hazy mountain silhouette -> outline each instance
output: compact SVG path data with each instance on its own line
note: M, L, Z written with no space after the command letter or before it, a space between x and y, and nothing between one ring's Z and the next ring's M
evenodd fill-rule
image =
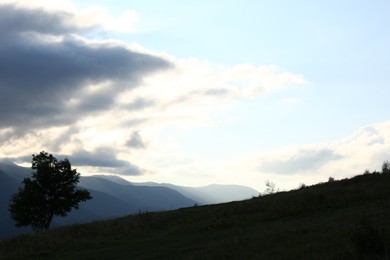
M95 175L93 180L86 181L89 177L82 177L81 180L80 185L85 187L103 191L112 194L107 191L108 187L104 185L102 189L103 180L97 180L98 178L110 181L117 184L127 185L141 187L164 187L178 192L190 199L201 205L221 203L248 199L254 196L258 196L259 192L247 186L235 185L223 185L213 184L201 187L187 187L164 183L147 182L139 183L130 182L118 176L112 175Z
M79 185L88 189L93 197L93 199L80 204L79 210L74 210L64 218L56 217L53 220L52 227L56 226L68 224L88 222L122 216L147 211L160 211L192 206L196 204L210 204L250 198L259 195L257 191L247 187L232 185L211 185L197 188L176 186L171 184L143 183L131 183L117 176L106 175L81 177ZM31 176L32 169L21 167L7 161L0 161L0 238L8 237L16 234L27 232L31 232L31 228L18 228L14 227L14 222L10 218L8 210L9 200L12 194L16 193L21 185L23 178Z
M14 227L14 222L10 219L10 215L8 209L9 202L10 198L18 189L20 185L21 181L16 180L19 178L13 178L8 175L4 169L8 170L10 168L4 166L3 164L0 164L0 238L9 237L9 236L26 232L30 232L33 230L29 228L18 228ZM17 175L15 173L14 177Z
M130 183L126 184L122 184L105 179L106 178L92 176L92 177L82 177L79 185L88 189L95 189L120 199L133 206L134 210L151 211L166 210L195 205L196 201L189 199L178 192L174 190L164 187L140 186L135 186Z
M201 205L221 203L248 199L254 196L258 196L259 192L249 187L237 185L224 185L212 184L207 186L199 187L187 187L164 183L161 184L157 183L150 182L146 183L140 183L136 185L149 186L160 186L169 188L175 190L179 192L185 196L192 199L196 201Z

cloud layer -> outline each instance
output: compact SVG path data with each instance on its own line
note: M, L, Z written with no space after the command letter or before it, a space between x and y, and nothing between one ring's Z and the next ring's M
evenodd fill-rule
M300 147L287 152L283 152L275 156L271 156L261 159L259 170L263 172L270 172L280 174L295 174L301 172L310 172L314 173L318 172L318 169L334 160L342 159L342 156L336 154L332 149L324 147Z
M381 164L390 158L390 122L385 122L374 125L363 127L344 139L339 140L326 144L317 144L286 147L268 153L251 156L246 162L253 169L247 171L266 179L279 180L284 180L284 187L289 189L298 187L299 183L311 184L326 181L329 177L340 178L351 177L358 174L362 174L366 169L372 170L380 170Z
M182 127L207 126L219 123L212 116L213 112L230 107L241 100L254 99L267 93L306 83L303 76L289 72L273 65L260 67L244 64L228 67L193 58L179 59L171 55L158 53L112 39L99 40L88 37L99 32L106 33L110 31L129 31L139 21L134 11L125 11L118 19L110 16L106 10L98 7L79 11L70 4L66 7L34 5L34 1L10 1L0 0L0 7L0 108L0 157L19 158L19 162L28 162L30 154L44 150L69 157L75 165L99 172L113 172L126 175L139 175L149 171L158 172L158 157L164 157L167 147L160 147L156 139L161 128L168 125ZM170 158L171 164L176 164L175 158ZM125 23L129 28L120 28Z
M170 67L169 62L158 57L135 52L124 46L100 42L96 43L91 43L68 34L74 28L64 25L68 14L49 13L42 10L24 9L8 5L0 6L0 24L5 24L0 29L0 36L3 40L0 46L0 94L0 127L11 127L17 130L41 127L46 127L75 123L80 117L94 112L108 109L121 92L137 87L141 81L148 73ZM55 35L62 35L59 39L49 39Z

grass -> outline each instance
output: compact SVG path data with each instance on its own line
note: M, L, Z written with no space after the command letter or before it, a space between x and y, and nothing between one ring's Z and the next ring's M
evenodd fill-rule
M146 212L112 220L58 228L37 234L23 235L0 242L0 259L390 259L390 174L370 174L356 177L348 180L334 181L303 188L288 192L283 192L259 197L244 201L205 206L197 206L171 211L154 213Z

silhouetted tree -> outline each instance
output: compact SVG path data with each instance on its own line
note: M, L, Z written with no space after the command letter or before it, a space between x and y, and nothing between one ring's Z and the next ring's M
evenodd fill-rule
M279 191L280 190L276 188L276 184L268 180L265 181L266 188L263 194L265 195L270 194L271 194L275 193Z
M385 174L390 173L390 163L389 161L385 161L382 166L382 173Z
M52 155L43 151L36 155L32 155L32 169L36 171L32 173L32 178L25 178L22 183L23 187L19 188L19 191L11 197L9 209L12 218L16 223L16 227L31 226L35 232L49 229L53 216L66 216L73 208L78 209L80 202L92 199L90 193L85 189L78 188L77 185L79 181L80 175L76 170L71 168L71 164L67 158L63 160L59 161Z

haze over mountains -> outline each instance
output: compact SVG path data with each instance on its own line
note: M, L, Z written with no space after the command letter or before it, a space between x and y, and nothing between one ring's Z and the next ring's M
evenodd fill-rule
M146 183L131 183L117 176L112 176L101 175L97 176L81 177L79 185L88 189L93 197L93 199L80 204L80 210L73 210L66 218L57 218L53 219L52 226L80 223L111 218L147 211L160 211L169 210L197 205L219 203L237 200L244 200L260 194L257 191L249 187L233 185L211 185L203 187L183 187L170 184ZM23 178L31 176L32 169L18 166L10 162L0 160L0 239L21 233L33 231L28 228L18 228L14 227L14 223L10 218L8 210L9 198L17 191L21 184Z

